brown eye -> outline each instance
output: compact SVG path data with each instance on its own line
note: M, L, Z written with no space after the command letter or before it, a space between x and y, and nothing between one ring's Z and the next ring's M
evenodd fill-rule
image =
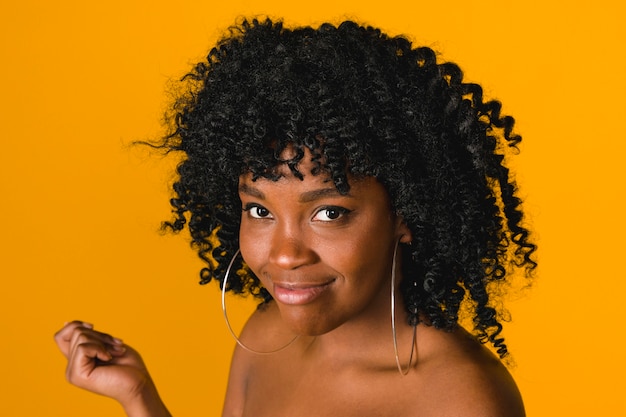
M250 216L250 217L259 219L272 218L271 214L268 209L262 206L255 204L249 204L251 205L246 205L243 210L248 212Z
M325 207L319 210L314 216L313 220L327 222L337 220L351 211L342 207L332 206L329 207Z

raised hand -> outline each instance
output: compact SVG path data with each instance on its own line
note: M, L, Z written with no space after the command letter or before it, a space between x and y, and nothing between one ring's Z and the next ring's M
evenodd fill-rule
M55 341L67 360L66 376L69 382L79 387L117 400L124 408L129 416L138 417L170 416L160 398L144 363L137 351L125 344L119 339L113 337L108 334L94 330L93 325L79 321L74 321L67 324L55 334Z

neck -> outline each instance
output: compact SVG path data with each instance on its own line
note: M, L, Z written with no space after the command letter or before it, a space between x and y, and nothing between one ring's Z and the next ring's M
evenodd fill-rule
M350 367L354 366L381 369L391 369L397 372L397 364L395 359L394 342L392 330L391 304L389 291L386 291L386 297L380 297L376 304L370 306L367 311L327 333L307 339L308 346L307 350L312 355L318 355L334 362L339 367L346 366ZM409 362L413 340L414 328L408 325L408 316L405 310L402 298L396 289L395 312L395 326L399 360L402 368L406 369Z

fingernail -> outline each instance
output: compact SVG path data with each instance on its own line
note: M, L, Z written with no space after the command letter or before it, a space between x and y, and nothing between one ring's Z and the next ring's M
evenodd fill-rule
M126 351L126 347L125 346L117 345L112 345L112 349L116 351L116 352L123 353Z
M86 322L82 322L83 327L85 327L89 329L93 329L94 325L90 323Z
M122 340L118 338L113 338L113 343L118 345L122 345L123 344L123 340Z

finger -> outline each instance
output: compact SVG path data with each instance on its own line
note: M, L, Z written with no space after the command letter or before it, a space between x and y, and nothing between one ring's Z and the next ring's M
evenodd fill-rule
M67 380L71 383L78 386L84 386L95 369L103 363L111 361L113 357L101 343L97 342L85 342L77 345L74 350L67 367L66 374Z
M114 358L119 358L123 356L127 351L127 349L125 345L115 344L107 344L106 346L107 350L112 356Z
M85 328L86 327L76 326L73 330L70 336L70 344L73 345L77 342L77 340L84 336L88 336L96 339L101 341L102 343L116 345L123 345L123 340L114 337L107 333L101 332L93 329L93 327Z
M55 333L54 338L57 345L63 354L66 358L68 357L71 349L71 341L74 333L76 329L81 328L89 329L94 328L92 324L81 321L76 320L71 322L66 323L62 329Z
M79 326L75 328L71 336L70 344L69 355L74 355L76 348L82 344L88 343L100 345L110 353L116 356L120 356L125 352L125 348L121 339L115 338L108 334Z
M147 369L139 353L130 346L125 344L118 347L116 346L110 346L109 352L112 354L113 358L111 362L112 363L125 366L128 366L139 369Z
M82 321L71 321L73 322L66 323L64 327L56 333L54 337L57 344L63 354L67 359L70 356L74 346L82 340L84 342L87 335L92 338L99 340L104 344L122 346L123 342L121 339L112 337L111 335L93 330L93 325Z

